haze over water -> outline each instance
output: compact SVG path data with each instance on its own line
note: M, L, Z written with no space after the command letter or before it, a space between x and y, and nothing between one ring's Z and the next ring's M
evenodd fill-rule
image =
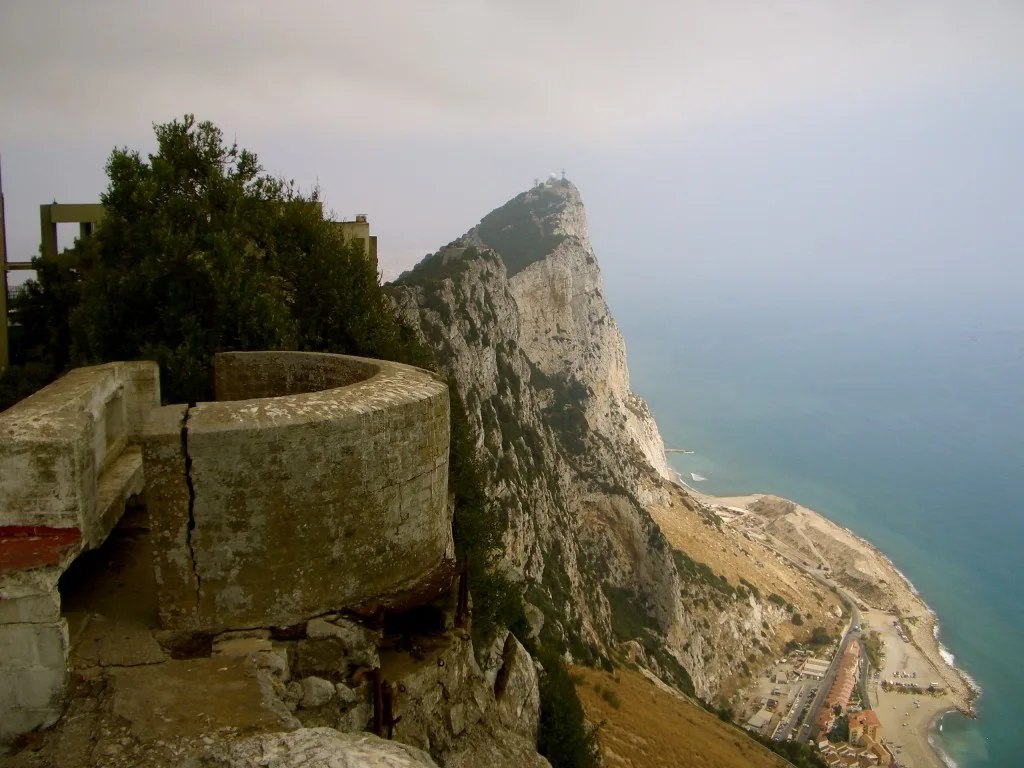
M668 446L695 450L694 455L670 455L675 468L701 491L724 495L764 492L794 499L862 535L891 557L939 616L942 642L983 689L977 722L950 715L943 721L942 746L960 767L1019 765L1023 751L1020 694L1024 687L1024 503L1020 480L1024 457L1024 287L1024 226L1012 211L1021 201L1021 149L1007 139L1012 121L998 126L979 103L976 123L957 108L932 104L918 126L932 128L915 136L910 125L863 123L826 133L793 129L736 141L710 142L670 162L675 186L648 206L642 249L634 247L589 207L613 312L626 338L633 388L648 400ZM634 285L636 275L662 270L641 289Z

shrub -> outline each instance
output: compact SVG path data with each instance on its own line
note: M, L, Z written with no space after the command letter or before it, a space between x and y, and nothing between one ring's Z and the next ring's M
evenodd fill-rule
M600 691L602 698L614 708L619 709L621 705L621 700L615 691L609 688L605 688Z
M550 647L539 650L538 657L544 670L540 683L540 723L538 737L538 751L549 760L553 768L595 768L601 763L595 733L586 726L584 711L571 678L561 658Z
M820 646L824 646L829 644L834 640L823 626L815 626L808 641L811 645Z

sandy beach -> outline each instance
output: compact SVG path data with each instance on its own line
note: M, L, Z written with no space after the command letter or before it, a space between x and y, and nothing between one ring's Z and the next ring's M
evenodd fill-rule
M778 497L759 495L736 497L714 497L689 489L693 496L721 513L729 526L736 526L759 537L782 554L808 570L826 576L855 597L862 612L863 633L878 632L882 640L883 669L869 681L869 696L883 727L883 738L900 764L910 768L943 767L944 763L929 743L929 734L940 716L955 709L970 716L975 692L966 676L943 659L936 636L936 618L911 585L886 556L868 542L812 510ZM901 692L896 685L886 692L881 682L888 680L911 686L920 683L922 691L935 683L942 693L937 694Z

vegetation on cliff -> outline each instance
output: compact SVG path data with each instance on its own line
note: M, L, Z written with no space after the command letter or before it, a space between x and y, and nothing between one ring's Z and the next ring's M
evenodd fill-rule
M544 221L545 215L556 211L563 205L563 201L552 186L540 185L520 195L484 217L474 232L485 245L501 255L510 276L548 256L565 239L565 235L554 233ZM567 184L563 181L551 181L550 185Z
M546 672L541 679L540 689L541 699L540 727L538 737L538 750L557 768L588 768L601 764L596 737L596 730L587 726L583 707L578 696L574 682L560 656L549 646L538 654Z

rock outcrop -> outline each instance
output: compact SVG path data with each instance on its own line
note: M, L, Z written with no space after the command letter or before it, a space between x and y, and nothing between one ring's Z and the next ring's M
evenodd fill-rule
M424 752L404 744L385 740L368 733L342 733L330 728L320 727L299 729L290 733L264 734L212 749L211 753L195 761L194 765L209 768L306 768L323 766L333 768L436 768L437 764Z
M496 504L506 521L504 560L507 569L524 582L532 631L543 641L564 645L575 660L592 663L618 653L618 644L635 640L647 667L682 690L712 699L724 680L740 671L746 657L766 644L768 627L785 619L766 610L759 599L723 587L710 571L696 569L696 579L680 571L680 559L648 512L650 506L695 510L701 505L674 482L659 432L644 401L630 390L624 342L608 310L598 263L589 241L585 212L577 188L567 181L553 180L532 188L483 218L478 226L401 276L389 289L400 316L434 349L479 438L478 451ZM706 511L703 524L715 526L714 515Z

